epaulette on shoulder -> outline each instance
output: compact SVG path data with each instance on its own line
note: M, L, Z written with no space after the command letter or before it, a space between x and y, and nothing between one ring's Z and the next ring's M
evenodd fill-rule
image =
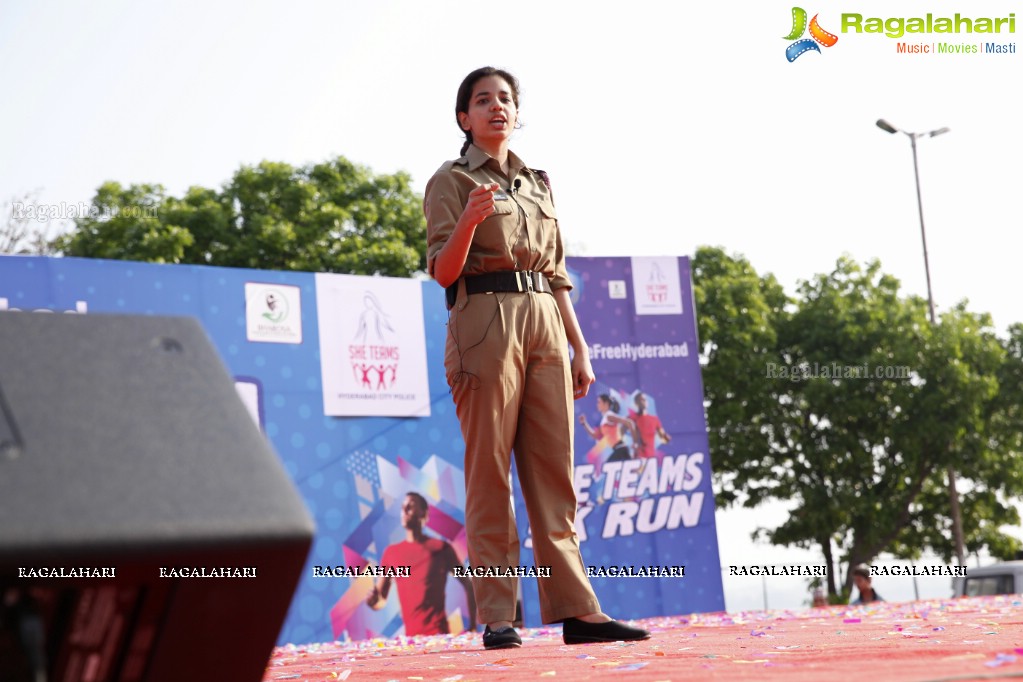
M548 175L546 171L538 169L530 169L530 171L538 175L547 187L550 192L551 189L551 183Z

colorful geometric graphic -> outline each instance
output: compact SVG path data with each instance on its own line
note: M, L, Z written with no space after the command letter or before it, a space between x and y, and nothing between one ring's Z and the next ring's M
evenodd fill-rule
M807 29L807 12L799 7L792 7L792 29L788 35L784 36L784 40L793 40L797 41L787 47L785 52L787 60L791 63L804 53L811 50L821 53L818 44L827 47L834 46L838 40L837 36L823 29L818 22L818 15L815 15L809 23L809 32L812 39L808 38L799 39Z
M379 566L384 548L405 538L401 522L401 503L407 493L416 491L429 502L429 513L425 529L428 534L450 543L461 562L467 561L467 542L464 527L464 471L435 455L427 460L422 468L417 468L399 456L394 463L380 454L363 451L349 454L344 464L354 479L361 521L342 543L343 563L349 567ZM402 635L403 624L397 598L391 598L381 610L373 610L365 603L374 586L373 577L351 578L348 588L329 612L334 638L357 640ZM469 619L468 605L463 589L450 577L445 606L450 632L461 633Z

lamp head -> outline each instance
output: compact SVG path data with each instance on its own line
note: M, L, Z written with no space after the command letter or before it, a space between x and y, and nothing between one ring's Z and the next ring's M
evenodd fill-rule
M898 132L898 129L884 119L878 119L876 123L877 127L889 133L895 134L894 133Z

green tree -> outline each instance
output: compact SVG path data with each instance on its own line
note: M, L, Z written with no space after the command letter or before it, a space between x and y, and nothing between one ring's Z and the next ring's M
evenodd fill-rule
M56 253L50 235L54 228L52 220L41 212L37 202L38 190L11 199L0 204L0 212L6 215L0 226L0 254L23 254L52 255Z
M243 167L219 190L193 186L181 197L168 196L161 185L135 185L125 188L115 182L104 183L95 194L90 214L77 220L75 229L55 242L64 254L73 256L270 269L408 276L425 269L425 221L421 208L421 198L412 191L410 178L405 172L378 176L340 156L332 161L296 168L287 164L264 161L255 167Z
M998 556L1011 555L1019 543L999 530L1000 525L1019 522L1009 499L1021 495L1019 387L1023 330L1015 331L1015 355L992 331L990 317L968 312L963 304L945 314L937 325L929 324L923 300L900 296L898 280L882 273L876 261L863 268L848 259L839 259L835 270L804 283L788 306L766 304L783 301L770 285L771 277L759 277L742 258L730 258L717 250L700 250L694 260L700 334L703 344L712 454L723 500L753 507L769 499L795 503L790 517L777 528L761 530L772 543L820 549L830 567L835 568L834 547L851 566L888 551L905 558L917 558L923 550L939 551L947 560L952 556L946 470L950 463L963 475L959 482L968 547L972 552L984 547ZM849 591L850 575L840 589L829 570L828 589L831 596Z
M1019 324L1009 328L1007 337L1001 338L993 333L991 317L970 312L962 303L942 316L940 327L942 341L932 359L937 388L946 390L931 399L941 407L943 417L951 426L947 448L957 471L966 551L971 553L986 549L994 556L1007 560L1013 558L1021 543L1000 531L1002 526L1019 526L1020 520L1017 508L1008 502L1023 495L1023 463L1018 456L1023 450L1023 415L1020 408L1023 397L1023 358L1020 354L1023 329ZM911 557L914 544L924 544L948 559L954 554L951 536L951 521L944 513L932 517L922 514L914 517L894 549L897 555ZM947 510L949 505L947 480L942 479L939 485L925 486L922 509Z
M760 277L746 259L729 256L720 248L700 247L692 260L695 298L710 446L718 476L724 483L717 498L726 505L736 502L741 492L751 507L769 498L768 488L761 485L761 472L773 465L774 441L783 410L781 402L785 387L777 383L764 381L764 369L779 364L777 330L786 316L789 299L773 276Z

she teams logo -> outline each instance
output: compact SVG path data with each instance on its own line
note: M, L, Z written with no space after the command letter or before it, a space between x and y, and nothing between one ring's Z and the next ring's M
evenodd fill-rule
M349 357L356 382L363 389L385 390L393 387L397 379L400 356L400 348L397 338L397 333L391 323L390 317L384 309L375 293L366 289L363 295L363 309L359 316L356 332L352 342L348 347Z

